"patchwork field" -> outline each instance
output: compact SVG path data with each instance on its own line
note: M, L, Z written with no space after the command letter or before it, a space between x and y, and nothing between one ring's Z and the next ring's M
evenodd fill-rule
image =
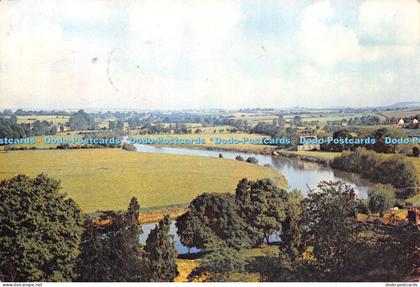
M0 179L5 179L20 174L34 176L42 172L62 181L62 190L75 200L85 212L91 212L97 210L117 210L126 208L131 197L136 196L139 200L142 208L161 207L180 204L186 204L198 195L207 192L234 192L237 183L240 179L245 177L253 179L262 178L271 178L281 185L286 186L283 176L270 168L233 160L199 157L129 152L118 149L95 149L93 150L36 150L4 152L0 152Z

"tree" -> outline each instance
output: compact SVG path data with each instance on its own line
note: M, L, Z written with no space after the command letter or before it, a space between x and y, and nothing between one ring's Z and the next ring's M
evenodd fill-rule
M81 251L78 261L78 265L80 277L79 281L106 282L114 281L117 282L133 282L144 281L148 278L145 275L146 269L144 268L145 260L143 249L139 242L139 238L141 231L141 227L138 220L139 212L139 205L136 198L132 198L126 213L118 213L111 211L103 212L97 220L88 218L85 223L85 230L82 237L82 242L80 247Z
M281 130L284 129L286 122L286 120L285 120L283 115L279 115L278 120L278 125Z
M302 124L302 120L301 116L297 115L298 116L294 116L292 120L293 124L297 126L301 125Z
M286 217L287 192L278 187L269 179L258 180L255 182L242 179L237 186L235 195L235 199L240 216L244 219L246 223L247 231L256 243L261 243L265 239L269 244L269 237L276 232L281 232L282 228L282 223Z
M84 224L84 230L80 246L80 255L77 262L77 267L79 275L78 281L85 282L103 282L112 281L112 276L110 276L111 272L109 264L107 264L108 260L105 248L106 245L103 242L102 233L92 218L88 218Z
M413 165L400 156L396 156L385 160L378 165L375 172L372 176L372 180L385 184L390 184L397 188L406 188L415 190L417 183L417 176Z
M352 235L354 231L357 202L354 189L347 185L341 182L333 182L321 181L318 186L318 190L310 192L303 202L303 224L304 236L307 245L313 246L313 252L315 257L314 266L322 280L331 281L336 280L342 276L344 272L344 266L353 259L350 252L352 240Z
M301 222L302 218L302 204L304 197L300 190L295 189L288 194L286 218L283 223L281 254L282 267L291 271L296 271L296 260L299 256L302 251L303 244L302 239L302 226Z
M88 114L83 111L84 110L79 110L78 112L71 115L69 119L69 126L71 130L93 130L98 127L97 126L94 119Z
M187 213L177 218L177 226L182 227L178 230L178 234L183 242L189 242L187 246L202 249L211 249L225 247L239 248L245 246L249 246L251 242L245 230L245 223L242 218L238 215L233 197L229 194L217 193L205 193L195 198L190 204ZM187 231L186 222L188 225L193 231ZM191 232L194 232L194 237L188 237Z
M223 248L225 249L219 249L205 256L201 261L199 267L195 268L190 274L188 279L192 281L196 278L199 278L205 274L207 274L210 276L206 276L206 281L217 282L231 281L231 277L232 273L237 272L243 272L245 269L245 265L246 263L239 253L239 252L233 249Z
M75 262L79 252L78 247L82 230L82 212L72 199L66 199L66 195L60 192L60 182L43 174L33 178L21 175L0 182L0 275L1 281L70 281L76 277L75 268Z
M198 235L197 230L201 229L200 228L201 223L197 221L197 217L195 217L191 216L189 212L187 212L178 217L175 224L177 228L177 233L179 237L182 244L188 248L188 254L190 254L190 249L196 245L196 244L200 239L200 238L196 236ZM200 245L202 244L197 244Z
M344 129L336 131L333 134L333 139L347 139L345 138L351 139L352 137L352 136L348 130ZM352 146L347 144L331 144L330 150L336 152L342 152L343 150L347 150L352 149Z
M375 138L375 143L373 146L373 148L376 152L381 153L395 153L396 147L396 145L390 144L385 144L385 137L390 137L394 136L389 130L385 128L382 128L375 131L372 136Z
M420 151L419 147L415 146L417 147L413 147L412 151L413 149L413 156L415 157L419 157L420 155Z
M389 185L384 185L380 184L373 187L375 188L368 191L368 196L369 200L368 202L369 210L373 213L380 213L380 216L383 216L384 212L388 210L393 207L396 201L395 198L395 191L393 187Z
M169 216L167 214L150 233L146 241L145 251L147 258L147 275L148 281L155 282L171 282L179 274L176 263L177 253L173 236L169 234L171 221Z

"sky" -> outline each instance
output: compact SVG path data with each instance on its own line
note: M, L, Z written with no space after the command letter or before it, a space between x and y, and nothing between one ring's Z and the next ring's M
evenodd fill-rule
M0 1L0 108L49 109L145 109L254 108L327 107L344 106L355 107L378 106L407 101L420 101L420 2L413 0L348 1L342 0L331 1L211 0L146 0L142 1L116 0L98 1L90 0Z

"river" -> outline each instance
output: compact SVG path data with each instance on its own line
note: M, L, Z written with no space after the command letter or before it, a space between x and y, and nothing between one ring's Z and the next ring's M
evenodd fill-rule
M245 159L251 156L257 158L260 165L270 164L270 166L284 175L288 183L288 189L291 190L296 188L300 190L305 194L311 189L316 188L319 182L323 180L342 181L352 186L355 190L359 198L366 198L369 182L361 178L357 175L336 170L313 163L300 160L281 157L275 157L268 155L262 155L249 153L228 151L219 151L165 147L160 147L148 145L135 144L137 151L142 152L168 154L213 157L219 157L220 152L225 159L235 159L236 155L241 155ZM177 235L174 223L171 224L171 234L174 235L176 246L179 253L185 253L189 250L181 244ZM150 231L157 223L143 224L143 232L140 238L140 243L145 243L147 237ZM197 252L197 249L192 249L191 252Z

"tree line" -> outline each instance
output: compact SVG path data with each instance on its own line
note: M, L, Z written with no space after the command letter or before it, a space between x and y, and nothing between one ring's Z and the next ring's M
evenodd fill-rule
M400 190L400 195L406 197L415 194L417 191L417 176L415 172L414 166L400 155L394 155L385 158L373 151L370 151L363 148L357 148L354 152L346 151L340 156L335 158L331 161L331 167L350 172L357 173L373 182L377 183L388 184Z
M311 190L305 198L299 190L288 192L276 187L268 180L249 181L244 179L239 182L234 195L226 194L203 194L192 201L186 213L177 218L176 224L181 241L185 246L201 248L211 252L202 259L200 265L190 274L189 280L200 278L209 281L230 281L247 272L260 272L262 281L287 281L292 282L311 281L404 281L420 262L416 252L419 247L419 231L414 225L388 226L380 223L368 224L355 220L359 212L374 212L391 206L382 199L389 200L382 186L369 193L369 207L364 201L357 198L354 189L341 182L321 182L316 190ZM275 243L279 246L279 255L246 260L241 255L241 250L260 245L264 241L269 243L269 236L277 232L282 240Z
M340 182L321 181L316 189L309 191L306 197L299 190L287 191L280 188L268 179L252 181L243 178L238 184L234 194L222 193L205 193L192 200L186 212L175 220L182 245L202 249L206 254L188 278L205 277L207 281L233 281L232 274L260 273L262 281L403 281L418 265L419 232L416 226L407 224L393 226L379 223L367 224L356 220L357 213L384 210L391 205L383 187L369 194L369 205L357 198L354 188ZM83 214L77 204L60 192L60 182L41 174L34 178L21 175L0 182L0 277L1 281L98 281L102 282L173 281L178 274L176 262L177 254L173 237L169 234L171 219L166 215L150 233L145 244L140 244L139 239L142 229L138 219L140 207L136 199L132 198L125 212L106 211L93 218ZM241 251L263 244L272 244L270 237L274 234L280 235L281 241L275 242L279 249L278 255L247 260L242 257Z
M34 178L21 175L0 182L0 262L0 281L13 282L31 281L53 282L80 281L108 282L157 281L172 281L178 274L176 262L177 254L173 237L169 234L170 220L168 216L164 217L150 233L144 246L138 242L142 230L139 220L140 207L136 198L132 198L126 212L102 212L97 219L83 213L74 201L66 198L66 195L60 192L60 182L41 174Z

